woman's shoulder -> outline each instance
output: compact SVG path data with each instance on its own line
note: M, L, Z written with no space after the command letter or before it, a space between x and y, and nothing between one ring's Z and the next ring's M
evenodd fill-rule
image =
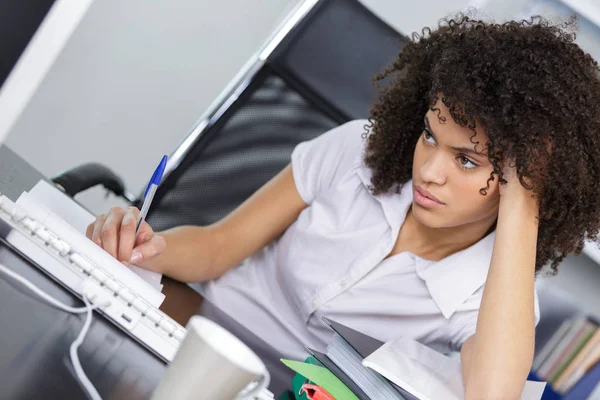
M353 148L358 150L364 146L366 136L370 131L370 122L366 119L357 119L349 121L338 126L325 133L323 136L327 136L331 141L336 141L340 148Z
M308 205L313 198L339 182L359 165L362 159L366 142L365 138L369 128L369 120L353 120L338 126L324 133L309 141L300 143L294 150L291 157L292 168L297 185L303 193L303 198Z
M368 120L364 119L357 119L345 123L323 134L320 139L323 152L327 152L330 159L346 165L354 164L357 160L361 159L364 152L366 141L366 137L370 130L370 125Z

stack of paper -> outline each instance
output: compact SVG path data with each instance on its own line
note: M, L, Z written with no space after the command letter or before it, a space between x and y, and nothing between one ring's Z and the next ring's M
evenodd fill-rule
M341 336L336 332L333 337L332 341L327 348L326 355L371 399L394 400L404 399L383 377L372 370L365 368L362 364L363 359L357 351Z
M438 399L451 400L461 400L465 398L460 361L446 356L426 346L408 338L401 338L388 342L364 360L363 365L374 370L414 396L421 400L434 400ZM527 381L521 396L521 400L540 400L545 387L545 382L539 382Z
M52 185L42 180L32 188L29 192L25 193L18 199L17 204L21 207L28 209L33 208L38 212L35 214L39 216L40 207L46 211L46 220L48 215L52 214L61 219L80 233L85 234L87 226L95 220L95 216L74 201L68 196ZM162 275L158 273L146 270L131 264L129 268L136 274L158 291L162 291L162 287L161 283Z
M306 348L313 356L308 358L306 364L313 361L319 365L307 367L305 363L285 363L305 378L312 380L326 390L338 390L338 386L342 385L360 400L400 399L413 400L461 400L465 397L460 360L448 357L420 343L408 338L401 338L384 343L338 322L323 318L334 332L332 341L327 348L327 354ZM527 381L522 392L521 400L540 400L547 383ZM321 375L308 376L303 373L305 369L320 371ZM313 378L322 378L323 370L328 371L331 379L320 379L317 383ZM330 383L336 377L337 386Z

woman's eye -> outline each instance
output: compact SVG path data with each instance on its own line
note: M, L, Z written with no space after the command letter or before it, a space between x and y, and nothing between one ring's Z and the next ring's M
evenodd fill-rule
M471 169L476 167L478 165L474 163L471 160L466 157L462 156L460 156L459 155L458 160L461 166L462 167L466 169Z
M433 144L435 144L435 139L432 134L425 130L424 132L423 130L423 139L427 142Z

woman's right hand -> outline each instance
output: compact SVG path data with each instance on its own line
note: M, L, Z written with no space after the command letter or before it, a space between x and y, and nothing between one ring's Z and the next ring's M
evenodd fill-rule
M135 232L137 219L140 212L137 208L133 207L123 208L117 207L113 207L108 214L102 214L98 216L96 220L87 227L86 236L99 246L125 265L134 264L139 266L149 268L144 264L139 264L157 256L165 250L166 246L166 240L160 235L156 234L150 226L144 221L136 238Z

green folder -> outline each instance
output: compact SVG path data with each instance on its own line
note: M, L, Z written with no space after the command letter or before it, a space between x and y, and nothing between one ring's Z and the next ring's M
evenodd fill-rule
M299 393L301 387L307 382L314 383L302 375L296 372L292 380L292 389L294 396L294 400L308 400L306 393L303 393L301 396ZM320 362L316 358L312 356L308 356L304 362L310 364L315 365L322 366Z
M309 380L320 386L332 395L335 399L354 400L359 400L358 397L329 370L318 365L304 362L281 359L282 362L291 369Z

